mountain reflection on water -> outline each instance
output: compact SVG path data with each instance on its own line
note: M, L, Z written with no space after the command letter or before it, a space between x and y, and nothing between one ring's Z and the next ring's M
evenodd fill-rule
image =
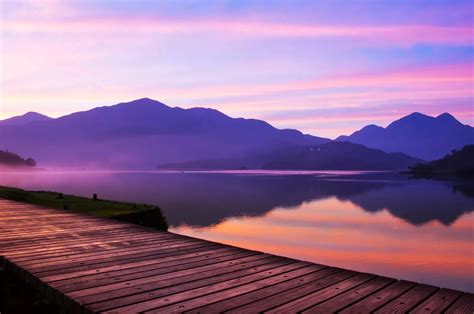
M394 173L342 173L331 174L302 172L303 174L279 172L215 172L187 173L147 171L64 171L58 172L0 173L0 184L38 190L50 190L87 196L97 193L105 198L135 202L143 202L159 205L164 211L170 224L175 226L183 224L194 226L206 226L213 225L228 217L263 215L275 208L295 208L306 202L334 197L342 201L349 201L369 212L376 212L386 209L393 215L402 219L409 223L417 225L436 220L446 225L450 225L461 215L474 210L473 181L437 181L426 179L413 179Z
M191 173L147 171L73 171L53 172L40 171L32 173L0 173L0 184L36 190L50 190L87 196L97 193L103 198L160 205L172 226L171 231L248 248L340 267L470 291L474 291L474 212L473 181L439 181L424 179L411 179L396 173L313 173L251 172Z

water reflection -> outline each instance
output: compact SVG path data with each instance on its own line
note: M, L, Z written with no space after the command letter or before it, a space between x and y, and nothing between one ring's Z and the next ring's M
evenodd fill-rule
M215 226L199 228L184 226L173 229L179 233L277 254L360 271L381 274L387 276L469 291L474 291L474 250L473 239L474 213L466 214L449 226L435 221L419 226L415 226L393 216L387 211L380 211L376 213L366 213L350 201L341 201L334 196L326 199L303 204L295 209L277 209L262 217L237 217L228 219Z
M474 214L473 181L437 181L421 179L412 180L394 173L333 174L305 173L286 175L279 173L181 173L143 172L43 172L24 174L0 173L0 184L38 190L51 190L87 196L97 193L104 198L157 204L162 207L174 231L211 240L346 268L470 291L474 291Z
M313 174L295 175L277 175L270 173L251 174L245 173L173 173L151 172L92 172L78 171L71 172L6 173L0 174L0 184L15 186L30 189L51 190L87 196L98 193L100 197L127 201L152 203L162 207L170 223L176 226L180 225L207 226L217 224L225 218L244 215L249 216L263 215L276 208L296 208L307 202L334 197L342 201L350 201L366 211L375 212L386 209L393 215L415 225L422 224L435 220L450 226L460 215L474 210L474 198L468 194L473 191L474 181L455 182L426 180L422 179L412 180L394 173L377 173L338 175Z

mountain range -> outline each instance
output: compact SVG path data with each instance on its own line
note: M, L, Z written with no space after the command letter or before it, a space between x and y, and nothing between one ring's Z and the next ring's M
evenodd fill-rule
M171 107L147 97L129 102L75 113L54 119L40 114L31 112L24 115L0 121L0 149L12 151L18 154L32 156L43 166L99 168L203 168L214 169L218 168L325 169L403 169L424 159L431 160L433 156L444 155L455 149L474 142L473 128L462 124L449 114L444 114L435 118L415 113L394 122L387 127L368 126L350 136L341 136L335 141L302 133L291 129L280 130L261 120L237 118L232 118L214 109L200 108L183 109L178 107Z
M431 160L438 159L443 157L454 149L460 149L466 145L474 144L474 128L461 123L449 113L444 113L436 117L433 117L416 112L391 123L385 128L375 125L369 125L355 132L349 136L341 136L336 139L338 141L348 141L389 152L401 152L419 158L426 160Z
M45 119L41 118L22 124L20 118L15 119L16 123L0 124L0 148L7 149L22 155L31 155L43 165L90 167L150 168L162 163L179 162L203 159L216 159L261 154L294 146L315 145L328 142L328 139L307 135L292 129L280 130L261 120L239 118L235 119L213 109L200 108L184 109L176 107L172 108L152 99L144 98L138 100L113 106L96 108L88 111L80 112L54 119Z
M182 163L176 163L161 165L160 169L179 170L201 170L224 169L256 169L279 170L405 170L423 160L415 158L402 153L387 153L380 150L369 148L362 145L348 142L340 142L332 141L327 143L316 145L296 146L286 149L276 150L267 154L260 154L247 156L243 158L238 158L215 160L198 160Z

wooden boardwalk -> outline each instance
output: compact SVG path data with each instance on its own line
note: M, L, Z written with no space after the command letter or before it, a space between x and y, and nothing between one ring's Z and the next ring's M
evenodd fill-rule
M152 312L181 312L204 313L222 312L241 313L265 312L276 313L305 312L326 313L340 311L344 313L363 313L367 312L386 313L402 312L425 313L435 312L458 313L474 313L474 299L473 294L421 284L326 266L229 246L170 233L158 231L135 225L9 201L0 199L0 255L6 268L16 272L28 282L47 296L56 300L66 312L76 313L101 312L117 313Z

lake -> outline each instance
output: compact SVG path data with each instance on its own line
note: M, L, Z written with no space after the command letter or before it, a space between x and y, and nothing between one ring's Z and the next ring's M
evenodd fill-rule
M0 184L34 190L50 190L85 196L97 193L101 198L155 204L162 208L171 226L170 231L223 243L333 266L474 292L474 181L441 181L422 179L410 179L400 174L387 172L287 172L269 171L175 172L147 171L36 171L27 173L17 172L0 173Z

